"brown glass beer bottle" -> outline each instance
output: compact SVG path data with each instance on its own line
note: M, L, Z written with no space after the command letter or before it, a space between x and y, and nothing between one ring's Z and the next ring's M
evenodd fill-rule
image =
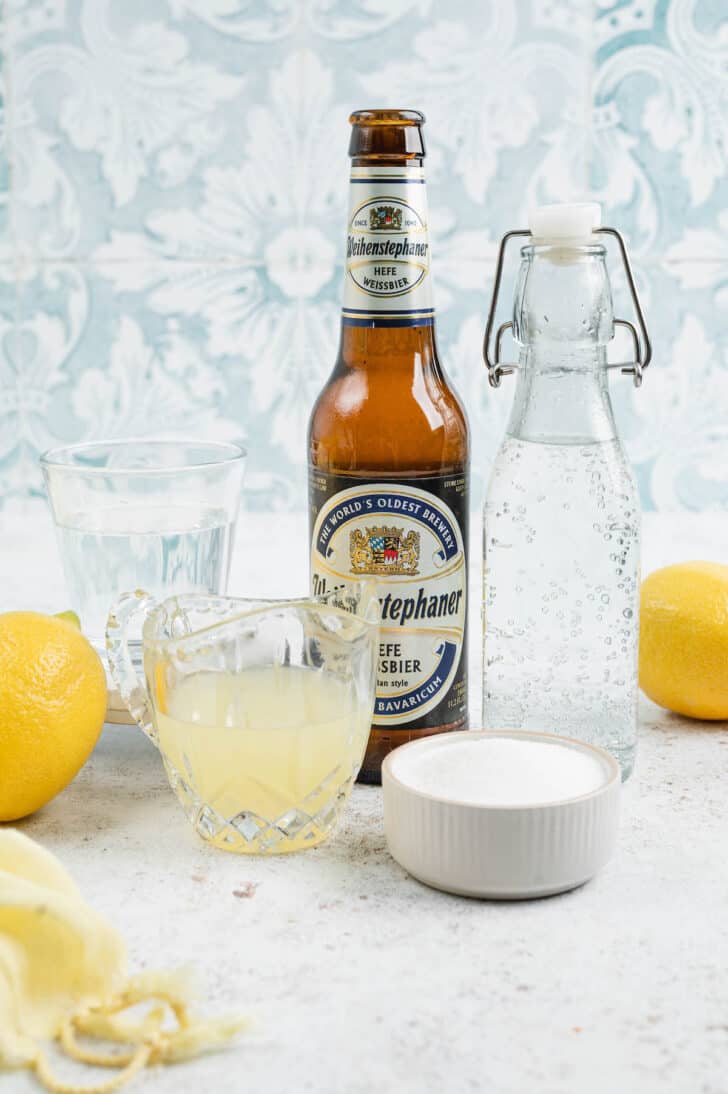
M313 593L318 595L370 574L378 580L382 619L373 723L360 780L378 784L383 757L397 745L424 735L463 728L467 720L467 657L466 653L469 438L465 414L438 361L430 280L430 248L424 171L423 114L402 110L362 110L352 114L350 199L340 348L336 364L313 409L309 427L309 486L311 517L311 580Z

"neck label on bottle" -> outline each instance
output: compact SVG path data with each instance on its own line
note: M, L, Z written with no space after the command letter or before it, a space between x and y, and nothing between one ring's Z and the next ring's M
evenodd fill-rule
M310 492L312 523L311 578L313 595L345 590L349 584L370 576L378 581L381 616L376 699L372 722L375 726L414 730L451 725L465 718L466 690L464 645L467 604L467 573L465 552L467 508L466 480L463 474L368 482L351 476L327 474L310 468Z
M342 319L345 325L374 326L411 326L432 325L434 318L430 279L430 250L428 228L426 189L423 168L414 166L354 167L351 174L350 201L346 251L346 273Z

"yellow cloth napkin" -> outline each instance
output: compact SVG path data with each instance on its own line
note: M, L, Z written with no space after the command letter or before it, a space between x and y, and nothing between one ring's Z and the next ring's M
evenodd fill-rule
M0 1066L33 1068L41 1081L53 1094L110 1094L149 1064L177 1061L225 1044L247 1024L241 1018L193 1022L188 1013L189 992L185 977L178 974L146 974L129 979L124 942L108 921L86 904L72 879L52 854L15 829L0 829ZM51 1072L42 1042L56 1039L74 1060L118 1070L108 1081L81 1087L59 1081ZM127 1044L127 1052L96 1052L78 1044L76 1033ZM154 1003L142 1020L124 1021L119 1013L145 1000Z

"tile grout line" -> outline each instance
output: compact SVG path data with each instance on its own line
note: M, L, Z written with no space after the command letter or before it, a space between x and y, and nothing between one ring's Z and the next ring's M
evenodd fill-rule
M8 0L4 0L3 6L2 35L0 43L4 61L5 77L4 82L5 100L8 196L7 206L8 214L8 237L10 248L14 298L13 309L12 338L15 353L18 357L15 374L16 385L20 385L26 372L19 354L21 323L21 293L20 262L18 242L16 196L16 158L14 152L15 118L16 114L15 87L15 52L13 47L12 16ZM16 453L27 440L28 412L25 401L20 399L15 413L17 421L13 449Z
M596 0L591 0L589 7L589 20L587 38L587 59L585 109L584 121L585 125L584 162L584 179L585 195L591 196L591 169L594 115L593 99L595 64L594 50L595 38Z
M14 152L15 118L16 112L14 70L15 55L13 47L12 18L9 2L5 0L3 7L2 34L0 45L4 63L4 75L8 194L7 206L8 216L8 239L11 253L10 264L12 272L13 302L12 341L18 361L15 373L16 386L21 383L25 372L19 352L21 324L21 290L19 250L17 238L16 181L16 158ZM26 439L28 414L22 399L16 409L17 425L13 450L16 454Z
M18 271L19 267L16 224L15 195L16 188L15 181L14 130L15 106L13 63L11 43L12 43L10 6L6 0L3 6L2 33L0 37L0 54L3 60L4 75L7 165L8 191L7 203L8 221L8 238L10 249L10 258L9 263L13 271L14 306L13 311L13 324L17 328L20 317L20 295Z
M137 266L152 267L177 267L203 271L210 270L265 269L268 263L263 258L243 261L236 257L216 257L189 259L177 257L165 257L151 258L147 255L105 259L99 260L87 256L49 257L34 255L27 258L29 264L48 269L71 267L102 270L109 268ZM634 265L641 267L681 266L687 264L728 265L728 249L725 255L688 254L678 258L668 258L667 253L633 258ZM6 261L0 260L0 266L17 268L18 264L13 258ZM488 259L483 262L491 269L495 267L495 259ZM334 267L344 266L344 258L336 258Z
M295 45L297 52L297 83L301 102L306 103L306 72L304 56L306 50L311 44L310 28L308 22L308 4L298 3L298 16L295 35ZM294 181L294 185L302 188L302 193L296 196L297 244L297 259L302 261L301 244L302 234L305 228L307 208L303 207L305 202L307 207L309 202L308 179L301 179L302 165L307 162L305 156L301 154L302 133L307 132L305 125L299 128L296 141L297 159L295 166L299 177ZM304 343L301 347L301 353L305 355L309 348L306 342L305 326L301 331L302 317L300 301L296 301L295 337L297 341L302 333Z

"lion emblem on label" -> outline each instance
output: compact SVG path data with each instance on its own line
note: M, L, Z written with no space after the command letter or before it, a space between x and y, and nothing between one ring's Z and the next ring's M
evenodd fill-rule
M357 574L386 575L417 575L420 547L420 534L415 530L409 530L405 536L403 528L381 526L368 528L363 533L360 529L350 532L350 560L352 573Z
M402 209L394 206L376 206L370 209L370 231L397 231L401 229L402 225Z

